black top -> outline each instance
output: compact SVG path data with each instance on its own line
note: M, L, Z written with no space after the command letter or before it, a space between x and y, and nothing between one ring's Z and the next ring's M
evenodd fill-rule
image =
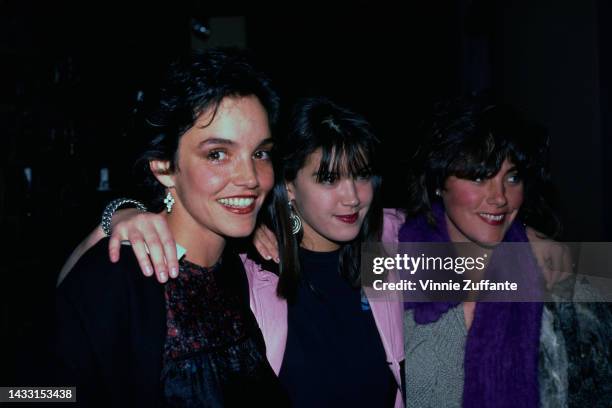
M122 247L120 261L113 265L108 259L107 242L106 238L87 252L60 286L57 293L56 329L54 340L55 358L49 385L77 385L77 403L70 406L131 407L140 406L155 407L170 402L161 382L165 346L168 332L165 287L154 280L143 276L131 248ZM245 337L234 337L228 343L218 342L227 332L214 337L218 333L206 332L206 346L214 345L217 357L225 349L231 355L228 344L236 345L241 339L249 344L246 354L238 356L240 367L233 373L221 370L226 381L220 388L218 383L190 383L200 392L221 390L224 395L231 390L233 399L224 401L225 406L243 405L245 401L257 400L271 406L282 405L283 394L266 360L261 357L266 355L260 331L251 323L255 320L247 306L248 298L238 295L244 306L237 305L231 316L243 323ZM222 269L234 272L227 275L239 279L246 279L240 258L226 250ZM223 290L236 283L230 278L219 278L217 287ZM207 328L220 329L218 320L204 323ZM192 393L187 393L179 404L188 403ZM231 383L243 374L245 381L237 381L235 388ZM244 290L239 282L234 289L234 293ZM213 403L206 403L199 406L219 406ZM258 378L252 384L247 378ZM211 379L208 372L202 379ZM219 308L225 309L228 304L224 303ZM189 353L180 355L189 359ZM181 309L181 313L193 313Z
M378 407L393 406L397 390L397 386L389 366L386 361L386 355L369 306L360 289L353 288L338 274L339 251L319 253L300 249L301 268L304 280L298 289L296 300L288 307L288 339L279 377L290 395L293 405L297 407L336 407L340 406L363 407Z

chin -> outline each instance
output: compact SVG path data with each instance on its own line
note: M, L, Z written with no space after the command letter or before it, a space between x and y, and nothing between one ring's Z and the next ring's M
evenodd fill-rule
M476 244L487 247L493 247L499 245L503 240L503 235L502 237L498 236L483 236L473 240Z
M340 243L345 243L349 242L353 240L359 235L359 230L355 231L348 232L344 234L337 234L337 233L332 236L332 240L335 242Z
M255 225L254 223L242 226L234 226L231 228L224 228L222 234L228 237L233 238L241 238L248 237L254 231Z

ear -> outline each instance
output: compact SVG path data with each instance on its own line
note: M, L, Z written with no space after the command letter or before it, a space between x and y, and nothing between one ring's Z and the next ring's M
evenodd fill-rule
M151 171L155 176L160 183L167 188L171 188L175 186L174 178L174 174L170 170L170 162L162 160L149 160L149 166Z
M294 191L295 187L293 183L294 182L285 182L285 185L289 201L291 201L295 200L295 193Z

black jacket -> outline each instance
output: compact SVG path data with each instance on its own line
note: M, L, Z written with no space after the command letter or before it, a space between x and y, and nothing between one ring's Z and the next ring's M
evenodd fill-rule
M156 280L143 276L131 248L122 247L120 261L114 265L108 258L108 240L104 239L85 254L57 290L56 303L56 328L53 347L54 351L53 383L68 386L76 385L78 406L131 407L143 406L150 407L160 406L162 400L160 384L162 357L166 328L164 289Z

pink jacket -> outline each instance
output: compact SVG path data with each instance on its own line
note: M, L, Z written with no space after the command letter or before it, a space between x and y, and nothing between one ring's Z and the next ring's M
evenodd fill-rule
M278 297L276 293L278 278L274 273L262 269L260 265L249 259L243 253L242 258L248 278L250 291L250 306L262 331L266 346L267 357L276 374L279 373L283 359L287 337L287 305L285 300ZM397 383L401 385L400 362L404 360L403 315L403 304L388 297L388 301L376 300L369 303L386 353L387 359ZM397 243L399 229L405 221L402 213L394 209L385 209L382 242ZM401 393L398 389L395 407L403 407Z

